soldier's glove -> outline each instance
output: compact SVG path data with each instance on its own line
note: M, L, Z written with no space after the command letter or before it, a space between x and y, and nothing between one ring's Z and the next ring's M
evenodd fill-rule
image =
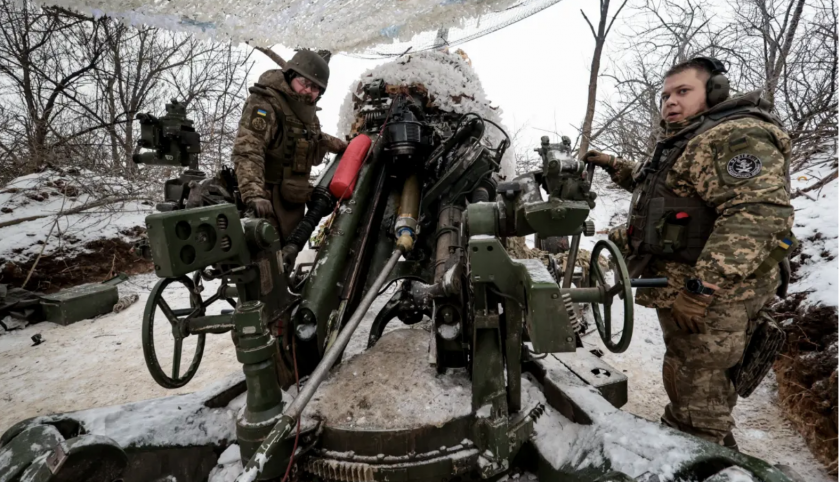
M685 332L693 334L706 333L706 328L704 319L707 311L713 300L713 296L709 295L703 295L691 293L686 290L681 290L679 294L671 308L671 314L678 328Z
M259 217L262 218L274 217L274 213L272 204L269 200L262 198L254 198L247 202L248 207Z
M583 161L591 163L598 165L602 167L614 167L615 163L615 156L610 155L594 150L589 150L584 156Z
M283 247L281 251L281 254L284 267L284 272L288 274L291 273L295 265L295 261L299 251L297 245L290 244Z

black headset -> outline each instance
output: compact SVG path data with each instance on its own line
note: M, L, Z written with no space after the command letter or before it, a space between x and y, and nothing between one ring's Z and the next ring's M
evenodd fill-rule
M724 75L728 70L724 64L718 59L711 57L696 57L690 60L693 62L700 62L706 65L711 71L711 75L706 84L706 90L707 96L706 103L709 108L720 103L729 98L730 90L730 83L727 77Z

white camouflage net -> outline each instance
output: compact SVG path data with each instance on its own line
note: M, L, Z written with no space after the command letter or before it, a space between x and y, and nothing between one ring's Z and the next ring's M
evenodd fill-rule
M402 53L409 47L419 50L431 49L435 41L435 32L444 28L454 28L448 38L448 44L459 43L503 27L537 12L559 0L272 0L263 1L243 0L168 0L50 0L42 3L70 8L98 16L104 15L124 19L126 23L151 25L169 30L190 32L205 38L226 39L266 47L276 44L297 48L302 47L324 49L336 52L353 52L375 56L385 56Z

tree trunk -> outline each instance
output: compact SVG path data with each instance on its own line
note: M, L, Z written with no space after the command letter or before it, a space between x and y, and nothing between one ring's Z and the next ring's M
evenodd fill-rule
M579 157L583 158L589 147L591 139L593 118L594 119L597 91L597 85L600 68L600 62L604 44L607 36L615 19L626 3L626 0L621 5L607 27L607 22L610 0L601 0L600 5L600 15L597 34L583 11L581 10L583 16L589 25L595 40L595 47L590 72L587 106L584 120L581 132L581 141L578 153Z

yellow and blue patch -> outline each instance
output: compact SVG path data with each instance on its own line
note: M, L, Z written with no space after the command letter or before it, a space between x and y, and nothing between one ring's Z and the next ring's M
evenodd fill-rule
M267 111L258 108L256 111L256 114L260 116L264 117L267 115Z

